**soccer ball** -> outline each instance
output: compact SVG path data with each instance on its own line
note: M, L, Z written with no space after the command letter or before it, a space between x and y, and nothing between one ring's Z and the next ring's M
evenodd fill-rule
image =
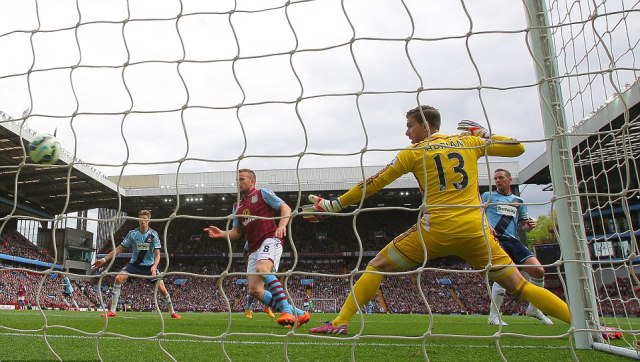
M34 163L39 164L55 164L59 159L61 148L59 141L54 136L47 134L38 134L31 142L29 146L29 156Z

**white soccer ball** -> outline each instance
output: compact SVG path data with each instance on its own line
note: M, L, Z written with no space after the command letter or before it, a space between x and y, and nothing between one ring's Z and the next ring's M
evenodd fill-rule
M59 141L53 136L48 134L38 134L31 142L29 146L29 156L34 163L41 164L55 164L59 159L61 148Z

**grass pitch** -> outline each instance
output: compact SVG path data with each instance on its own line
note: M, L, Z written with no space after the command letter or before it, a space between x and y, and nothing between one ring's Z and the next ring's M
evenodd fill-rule
M154 361L286 361L407 361L501 361L503 356L508 361L604 361L620 361L629 359L597 351L571 350L572 338L567 332L569 327L558 319L553 326L545 326L530 317L504 317L508 325L498 334L498 327L487 325L487 316L393 315L356 315L349 327L349 334L345 336L309 335L308 329L336 316L332 314L313 314L310 322L294 330L281 327L262 313L254 313L252 319L246 319L242 313L182 313L183 320L173 320L165 313L118 313L118 317L107 320L100 317L98 312L49 311L0 311L0 361ZM625 336L626 340L612 341L622 347L634 342L631 336ZM632 319L634 330L640 329L640 320Z

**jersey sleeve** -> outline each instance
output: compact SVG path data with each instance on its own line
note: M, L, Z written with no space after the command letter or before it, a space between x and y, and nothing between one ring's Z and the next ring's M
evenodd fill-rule
M340 203L344 207L360 202L365 186L366 190L365 198L374 194L384 187L412 169L409 166L411 159L410 152L416 152L409 149L406 149L399 152L392 162L377 173L364 181L353 187L339 198Z
M491 138L492 141L499 141L497 142L493 142L488 145L487 155L491 156L514 157L519 156L524 153L525 149L523 144L516 140L510 137L497 135L492 135Z
M153 246L154 250L157 249L162 249L162 247L160 239L158 234L155 230L153 233Z
M237 209L237 203L234 203L232 209L233 216L232 223L232 228L239 229L241 229L242 225L236 213Z
M281 205L281 204L285 202L277 196L274 192L268 189L263 188L260 190L263 199L267 204L275 210L279 209Z
M121 243L121 246L128 249L131 248L132 244L131 233L134 231L129 231Z
M489 192L484 192L481 196L481 201L484 203L488 202L489 198Z
M521 203L518 208L518 221L525 220L529 218L528 214L528 210L527 206L523 203ZM523 202L524 202L522 199L520 200Z

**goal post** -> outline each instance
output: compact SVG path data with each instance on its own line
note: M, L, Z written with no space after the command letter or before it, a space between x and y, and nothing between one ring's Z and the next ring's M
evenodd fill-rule
M619 2L564 2L553 0L526 0L525 4L529 23L529 47L534 61L551 183L553 188L552 213L556 218L555 230L560 248L565 291L571 314L573 339L577 349L594 349L633 358L640 358L636 321L638 316L637 232L640 219L638 212L638 161L640 155L636 145L639 129L637 122L640 101L636 55L638 30L634 4ZM621 339L618 344L610 339Z
M569 130L565 117L562 98L562 91L557 81L559 77L552 35L550 31L545 0L527 0L526 5L531 30L529 36L536 74L537 74L540 102L549 163L549 170L553 186L555 202L552 207L556 214L559 227L556 231L561 249L562 259L565 265L567 298L571 314L572 325L576 330L574 337L577 348L587 349L592 347L593 335L590 331L597 327L597 308L594 297L594 285L590 265L590 255L588 251L582 218L582 210L579 197L571 144L567 135Z

